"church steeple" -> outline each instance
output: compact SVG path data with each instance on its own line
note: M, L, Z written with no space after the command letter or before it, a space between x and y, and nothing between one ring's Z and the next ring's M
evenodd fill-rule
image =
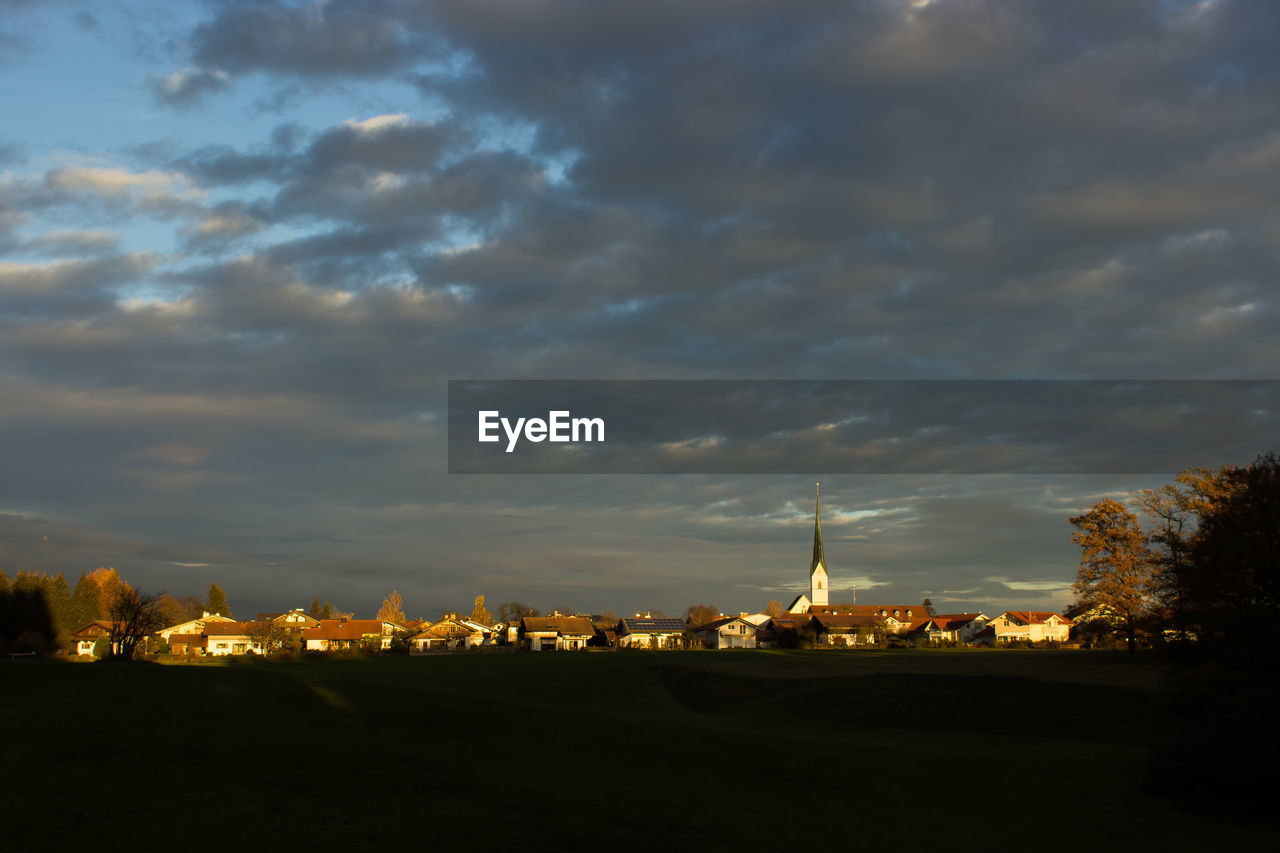
M809 598L812 605L825 606L829 603L829 578L825 556L822 537L820 511L820 483L818 489L815 501L815 524L813 550L810 571L810 589Z
M820 565L825 569L826 565L825 556L823 546L820 511L820 484L817 484L817 495L815 503L815 525L812 560L810 569L811 573Z

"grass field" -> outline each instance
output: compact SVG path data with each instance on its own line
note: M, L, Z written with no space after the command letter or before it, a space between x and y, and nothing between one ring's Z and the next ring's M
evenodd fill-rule
M170 846L183 850L256 844L366 848L383 845L519 845L524 849L690 849L702 843L915 849L936 844L1025 843L1028 849L1173 850L1274 844L1276 824L1204 817L1141 790L1140 773L1166 704L1155 668L1106 653L1059 651L900 650L883 652L580 653L394 658L221 665L85 664L30 660L0 660L4 851L54 850L89 844L100 850Z

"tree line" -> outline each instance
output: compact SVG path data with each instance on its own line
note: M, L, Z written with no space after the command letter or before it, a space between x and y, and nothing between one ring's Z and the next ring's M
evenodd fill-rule
M1274 656L1276 632L1280 627L1280 460L1273 451L1242 467L1198 468L1181 471L1170 485L1132 492L1127 505L1108 497L1069 521L1076 529L1071 539L1083 549L1074 590L1073 615L1097 615L1100 621L1117 623L1132 655L1140 633L1160 639L1196 640L1199 649L1252 659Z

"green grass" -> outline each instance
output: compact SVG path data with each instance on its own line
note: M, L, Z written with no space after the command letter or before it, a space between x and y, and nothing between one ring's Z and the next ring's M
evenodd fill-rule
M1184 849L1275 842L1275 825L1203 817L1140 790L1141 769L1164 704L1157 669L1106 653L940 650L936 651L539 654L317 661L248 665L74 665L52 661L0 661L0 716L7 850L51 849L137 837L197 849L246 844L421 845L463 842L540 849L687 847L704 843L785 844L813 840L834 847L1007 838L1040 839L1052 848L1081 842L1091 849Z

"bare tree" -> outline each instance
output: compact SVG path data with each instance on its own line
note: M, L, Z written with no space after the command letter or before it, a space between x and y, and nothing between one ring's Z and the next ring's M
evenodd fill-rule
M268 654L283 645L289 636L289 631L284 627L270 619L259 619L261 620L245 622L247 636L261 648L263 655Z
M163 618L157 606L158 597L126 586L122 586L109 609L108 617L111 623L109 635L108 657L113 660L128 661L132 660L136 649L149 635L163 627Z

